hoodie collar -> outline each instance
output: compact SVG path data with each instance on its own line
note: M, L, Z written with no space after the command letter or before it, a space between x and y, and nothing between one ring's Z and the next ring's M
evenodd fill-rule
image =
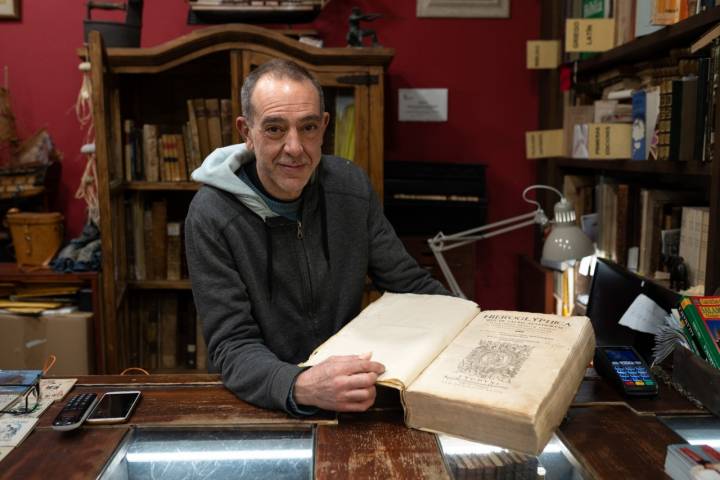
M243 165L256 159L254 153L247 149L244 143L216 149L204 160L201 166L192 172L191 176L192 180L211 186L232 194L242 203L262 219L270 218L278 216L254 190L236 175L237 170Z

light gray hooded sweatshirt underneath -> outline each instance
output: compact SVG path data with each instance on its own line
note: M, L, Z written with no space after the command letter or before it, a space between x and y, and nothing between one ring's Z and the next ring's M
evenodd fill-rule
M191 203L186 220L186 253L196 308L201 319L211 367L221 372L225 385L240 398L256 405L297 414L298 410L288 400L296 377L302 370L297 364L307 359L312 351L359 313L368 275L380 291L447 294L447 290L409 256L382 212L380 203L365 173L350 161L324 155L313 177L303 191L297 222L277 215L257 193L238 176L237 171L245 163L254 161L254 155L241 144L215 150L192 175L193 179L204 184Z

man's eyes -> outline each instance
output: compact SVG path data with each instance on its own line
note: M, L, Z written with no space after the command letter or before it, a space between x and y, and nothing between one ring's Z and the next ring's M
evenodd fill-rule
M281 133L285 130L284 129L278 126L271 125L265 127L265 132L272 134L277 134Z
M269 125L264 127L264 132L267 134L275 137L284 135L287 131L287 128L285 127L274 125ZM306 133L308 134L313 133L319 130L319 125L312 123L301 126L299 130L302 133Z

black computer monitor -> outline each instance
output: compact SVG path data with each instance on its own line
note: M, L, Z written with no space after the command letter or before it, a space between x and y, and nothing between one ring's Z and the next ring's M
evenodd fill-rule
M639 276L613 262L598 258L592 281L588 302L587 315L591 320L595 332L597 345L632 345L649 363L652 358L652 348L654 344L654 335L632 330L618 323L622 316L639 294L643 293L669 313L671 308L676 307L681 297L678 293Z

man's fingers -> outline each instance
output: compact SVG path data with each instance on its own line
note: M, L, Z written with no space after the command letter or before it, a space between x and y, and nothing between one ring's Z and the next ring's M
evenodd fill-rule
M339 377L341 383L342 382L341 388L348 391L358 389L363 389L373 387L378 377L376 373L371 372L369 373L359 373L343 377Z
M367 353L348 355L334 355L329 357L324 361L341 362L354 362L358 360L369 360L372 356L372 352L365 352Z
M339 375L351 375L361 373L373 372L379 375L384 373L385 369L384 365L378 362L367 360L361 360L356 357L354 361L345 361L328 363L329 366L334 369L335 373Z
M376 394L376 390L374 387L372 388L351 390L351 391L346 392L344 400L350 403L360 403L364 404L370 402L371 405L374 401Z

